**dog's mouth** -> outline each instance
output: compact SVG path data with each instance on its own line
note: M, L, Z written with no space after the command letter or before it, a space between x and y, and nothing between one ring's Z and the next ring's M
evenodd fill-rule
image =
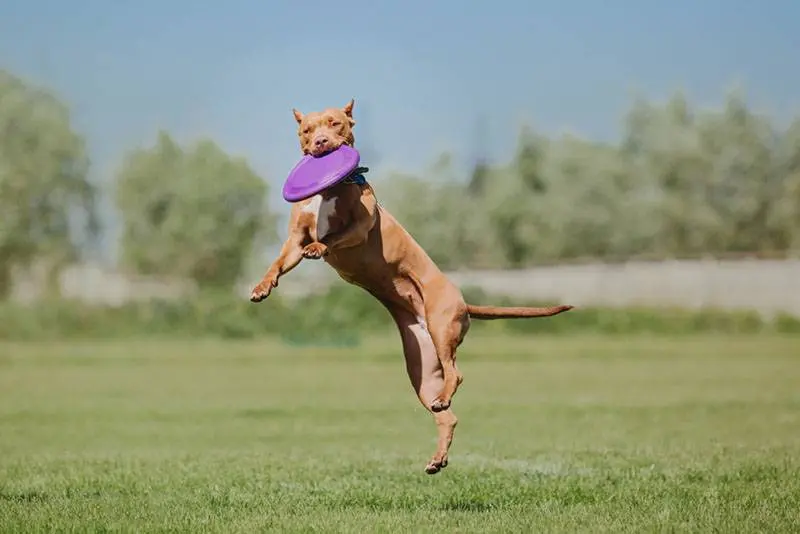
M338 149L346 143L342 141L343 142L327 143L322 146L317 146L313 145L308 149L307 153L314 157L321 157L326 155Z
M334 148L332 147L327 147L329 148L321 149L313 149L309 151L309 154L314 157L321 157L326 155L334 151L334 150L339 147Z

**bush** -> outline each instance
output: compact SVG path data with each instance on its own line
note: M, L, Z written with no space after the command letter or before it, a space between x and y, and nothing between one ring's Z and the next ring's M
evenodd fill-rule
M277 294L257 305L229 293L203 293L191 299L137 302L118 307L92 306L78 301L54 300L30 306L8 303L0 305L0 340L45 340L80 338L160 337L211 337L237 339L278 336L291 344L321 344L339 346L356 346L364 334L393 331L395 327L388 312L367 291L345 284L337 284L324 294L310 296L288 303ZM687 310L670 308L656 309L636 307L621 308L580 307L554 319L527 320L473 321L471 331L527 335L588 333L629 335L635 334L684 335L704 333L737 334L754 334L764 331L800 334L800 319L783 313L769 322L753 311L733 311L714 309ZM493 297L473 288L465 288L465 296L472 304L492 303L498 305L543 305L535 302L518 302L507 298Z
M783 333L800 334L800 319L785 313L780 313L775 317L774 322L775 328L778 332Z

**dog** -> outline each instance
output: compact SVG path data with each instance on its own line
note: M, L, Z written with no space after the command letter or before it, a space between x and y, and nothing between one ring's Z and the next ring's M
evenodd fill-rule
M573 309L568 305L541 308L480 306L466 303L459 288L450 281L409 233L377 200L372 186L365 181L345 180L308 199L294 203L291 208L288 235L278 256L252 291L250 301L260 302L268 297L279 281L304 259L314 260L321 259L334 268L340 278L367 291L387 309L399 329L408 376L421 403L433 416L438 432L437 449L424 470L429 474L437 473L448 464L448 454L458 420L451 407L452 399L464 379L456 363L456 353L470 327L470 319L528 318L552 316ZM302 154L321 156L344 145L355 146L352 98L344 107L304 114L292 109L298 127L297 133Z

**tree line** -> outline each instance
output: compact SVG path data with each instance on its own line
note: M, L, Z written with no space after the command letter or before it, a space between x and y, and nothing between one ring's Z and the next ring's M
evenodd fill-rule
M776 257L800 253L800 116L783 127L749 109L740 93L729 93L720 109L694 109L682 93L675 93L665 104L636 100L623 118L623 132L618 143L601 143L572 136L548 137L527 128L520 133L514 157L508 164L492 166L477 164L468 178L431 184L425 177L399 176L389 182L378 192L387 198L385 202L442 267L516 268L535 263L573 261L585 258L617 260L636 258L662 259L747 254Z
M737 253L784 255L800 252L800 116L783 127L748 108L742 95L730 93L720 109L694 109L681 93L662 104L636 100L623 119L624 130L618 143L601 143L572 136L549 137L531 129L520 131L514 157L502 165L477 164L469 176L454 176L445 162L430 171L447 175L446 180L403 174L375 178L378 196L443 268L507 268L584 258L621 259L639 257L659 259ZM183 146L163 130L149 147L129 150L113 178L114 202L122 221L120 265L131 272L191 278L204 287L228 287L239 278L252 255L282 237L267 201L271 189L244 158L229 155L210 138ZM104 230L96 211L101 189L89 179L90 164L84 137L73 127L68 106L51 92L0 69L0 297L8 293L14 269L26 269L34 260L48 266L51 275L80 258Z

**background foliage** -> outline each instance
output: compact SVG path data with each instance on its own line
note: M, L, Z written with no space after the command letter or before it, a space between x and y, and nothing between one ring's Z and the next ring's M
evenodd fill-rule
M67 107L48 91L28 85L11 73L0 70L0 299L10 292L12 270L16 267L24 268L37 259L46 263L52 275L77 257L79 247L88 245L87 240L96 234L95 190L87 178L89 164L83 139L72 127Z
M380 192L389 208L446 269L465 266L502 268L583 258L627 259L646 258L661 259L744 253L771 256L800 252L800 117L784 129L749 109L740 93L730 93L721 110L695 110L680 92L664 104L636 100L623 120L623 133L619 144L600 143L567 135L550 139L527 128L520 133L515 158L502 166L476 165L470 180L449 180L432 184L423 177L392 176L392 190ZM454 233L457 239L442 239Z
M163 130L152 148L137 150L129 154L117 176L117 205L122 216L124 227L121 241L123 265L134 272L151 275L166 275L193 279L202 287L229 287L235 282L254 246L273 240L275 236L275 219L266 205L268 186L250 167L244 159L230 156L211 140L204 140L184 149Z
M623 132L617 144L597 142L568 135L549 137L528 127L520 131L513 159L499 164L477 163L468 176L460 176L444 154L424 177L405 173L374 177L380 198L442 268L508 268L579 259L673 258L742 253L764 256L791 256L800 251L800 117L783 127L749 109L741 93L729 93L721 109L695 109L680 92L663 104L636 99L623 119ZM229 154L211 138L183 146L166 131L159 131L152 146L131 148L113 176L113 202L122 221L119 264L130 273L191 279L203 290L199 296L173 303L165 299L103 311L75 302L49 302L46 307L25 308L7 301L0 310L0 337L20 339L44 336L150 334L220 335L232 338L278 332L290 337L347 337L348 326L361 331L392 327L387 315L359 289L337 286L324 296L312 296L297 304L272 295L268 304L256 307L230 291L254 256L283 236L268 203L270 188L244 158ZM46 263L51 276L92 249L101 233L96 210L98 191L89 179L89 164L81 135L73 129L67 107L56 95L0 70L0 297L7 296L14 269L26 269L35 261ZM479 326L516 331L579 329L608 332L655 331L758 331L764 329L795 330L797 321L783 316L768 324L753 313L585 310L571 321L509 322L501 326Z

